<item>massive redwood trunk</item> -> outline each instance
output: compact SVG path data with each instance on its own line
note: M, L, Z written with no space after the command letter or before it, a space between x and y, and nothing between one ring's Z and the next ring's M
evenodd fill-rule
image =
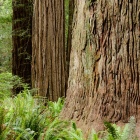
M33 42L32 49L33 49L32 54L32 87L38 89L38 94L42 96L44 96L51 100L57 100L59 96L60 97L65 96L65 43L64 30L65 32L64 23L64 1L62 0L35 0L34 4L33 27L33 35L32 44Z
M74 119L80 127L84 129L85 131L89 129L94 128L98 130L102 127L103 121L118 122L128 122L130 116L135 116L138 122L140 118L140 0L120 0L122 1L114 0L93 0L91 3L85 0L75 0L75 10L74 15L73 30L72 47L70 59L70 69L68 86L67 95L65 106L62 112L62 116L65 118Z
M31 64L32 46L31 36L32 22L32 0L14 0L12 1L13 11L12 28L13 32L12 37L13 46L12 57L12 72L14 75L18 75L20 77L27 83L30 85L31 85ZM20 87L17 87L16 92L17 93L21 90Z

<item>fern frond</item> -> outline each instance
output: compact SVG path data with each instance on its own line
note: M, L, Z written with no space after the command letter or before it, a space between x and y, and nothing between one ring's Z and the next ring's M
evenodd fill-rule
M107 130L110 136L110 139L115 140L119 138L119 134L117 133L117 131L114 126L110 123L109 122L104 122L104 124L107 129ZM111 137L113 137L111 138ZM113 138L113 139L112 138Z
M134 140L136 137L135 132L136 122L134 117L130 117L130 119L129 123L125 125L125 128L124 128L122 133L121 140Z

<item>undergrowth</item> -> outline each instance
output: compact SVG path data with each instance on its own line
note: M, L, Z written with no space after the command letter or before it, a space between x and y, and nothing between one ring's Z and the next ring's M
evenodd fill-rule
M11 69L12 58L11 60L12 56L11 54L12 48L12 0L0 0L0 72L10 71L8 72L10 72L12 68Z
M39 99L42 97L40 97L32 96L31 92L27 87L27 85L22 83L21 81L22 80L17 77L12 76L10 73L1 73L0 76L0 94L2 98L0 98L0 140L137 140L137 138L135 134L135 118L133 117L130 118L130 123L126 124L124 128L122 128L114 124L107 122L104 123L106 129L105 131L95 132L93 129L92 131L87 139L84 138L84 135L82 131L78 128L74 122L62 120L59 119L59 115L63 107L64 101L64 99L60 98L59 98L57 102L48 101L44 105L44 101ZM17 85L18 84L22 84L23 87L24 85L24 90L19 94L16 96L11 96L11 89L13 85Z

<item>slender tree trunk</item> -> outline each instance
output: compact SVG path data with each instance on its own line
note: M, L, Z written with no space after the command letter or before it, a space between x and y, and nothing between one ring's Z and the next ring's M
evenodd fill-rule
M38 89L38 93L39 95L44 96L51 100L56 100L60 97L65 96L65 45L65 41L64 30L65 32L64 23L64 1L62 0L44 0L43 2L40 0L35 0L34 6L33 25L33 35L32 44L33 42L32 49L33 47L32 56L32 84L33 88L37 88Z
M13 15L12 28L13 32L12 37L13 46L12 57L12 73L15 75L17 75L23 79L24 81L30 85L31 85L31 64L32 46L31 36L32 20L32 1L30 0L13 0L12 5L13 3ZM21 90L19 86L16 90L15 88L17 94L20 90Z
M67 80L69 76L69 69L70 57L72 42L72 25L73 21L74 7L74 0L70 0L69 3L69 15L68 30L67 45L66 53L66 57L67 71Z
M138 122L140 118L140 37L140 0L131 1L133 0L120 0L122 1L114 0L101 0L95 1L95 0L90 3L85 0L75 0L76 2L75 10L74 15L72 46L71 54L70 59L70 69L68 86L67 95L65 106L62 112L62 117L72 119L78 122L77 123L83 130L87 130L93 128L97 130L101 129L103 121L118 122L128 122L129 116L135 116Z

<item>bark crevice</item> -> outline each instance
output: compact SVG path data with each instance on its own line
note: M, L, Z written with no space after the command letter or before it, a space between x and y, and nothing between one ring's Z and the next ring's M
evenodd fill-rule
M85 0L81 2L80 0L76 0L77 6L76 4L77 9L75 10L74 17L73 35L72 44L72 50L70 58L70 69L69 82L66 101L65 106L62 112L62 116L68 118L76 120L80 127L84 127L86 131L87 130L92 128L99 129L103 121L116 122L128 122L130 116L134 116L138 120L140 117L140 108L139 104L140 98L140 73L139 75L140 67L140 45L139 32L140 26L139 17L140 3L138 0L130 2L124 0L120 1L114 0L99 0L94 3L90 4L90 8L85 8L86 2ZM84 98L80 97L85 94ZM67 114L64 113L67 111Z

